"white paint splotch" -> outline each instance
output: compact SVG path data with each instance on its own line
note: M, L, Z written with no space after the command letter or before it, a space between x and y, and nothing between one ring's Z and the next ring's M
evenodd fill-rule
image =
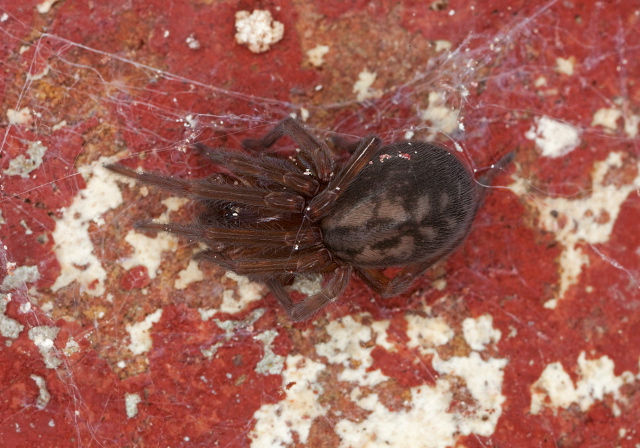
M389 410L380 400L377 394L371 394L365 397L358 397L359 390L355 389L351 397L359 407L370 412L366 419L358 422L344 419L336 423L336 431L341 438L340 447L364 446L369 447L407 446L429 448L443 448L454 446L459 435L465 436L473 433L482 436L490 436L494 431L502 410L501 406L506 399L501 392L503 377L503 370L507 363L506 359L491 359L484 361L478 353L473 352L469 357L454 357L445 361L435 354L433 360L433 366L442 375L433 386L421 385L410 389L411 395L410 407L394 412ZM456 391L460 386L461 380L473 399L452 411L451 407Z
M9 108L6 113L7 118L9 123L13 125L31 125L34 120L32 113L28 106L23 108L19 110Z
M395 412L388 409L375 393L360 397L357 388L352 393L352 398L357 405L371 413L363 420L356 422L345 419L336 424L336 431L341 437L341 447L363 446L371 447L405 446L431 448L443 448L456 445L457 437L472 434L491 436L501 415L505 398L502 392L503 372L508 360L483 356L474 351L467 356L456 356L445 360L441 358L436 348L451 341L455 335L449 325L440 317L428 317L407 316L407 333L411 338L406 346L417 348L421 353L431 355L433 368L440 374L434 385L422 385L410 388L411 401L406 408ZM452 404L461 387L467 391L468 400L452 409ZM488 327L484 333L495 336L497 330ZM483 323L490 321L483 318Z
M360 324L350 316L330 322L326 328L330 338L329 342L317 344L316 349L318 355L326 357L331 364L340 364L345 367L338 379L342 381L354 382L361 385L374 386L389 378L378 370L368 371L373 362L370 354L377 344L386 348L392 347L386 341L386 331L389 323L385 321L374 322L369 325ZM375 345L370 344L375 341Z
M412 348L416 348L423 354L427 354L428 351L438 346L446 344L456 335L453 330L443 317L424 317L416 315L410 315L405 318L408 324L407 335L409 339L407 347Z
M307 56L310 63L312 65L315 67L321 67L324 63L323 57L330 51L330 47L326 45L317 45L317 46L307 51Z
M151 349L152 345L152 341L150 331L154 323L158 323L162 315L162 309L159 309L154 312L146 316L143 321L132 324L127 324L126 329L130 336L131 342L128 347L131 352L135 355L139 355L145 353Z
M137 266L142 266L146 267L149 277L153 279L158 275L161 264L162 256L163 252L176 251L178 247L178 242L175 237L163 232L159 232L155 237L150 237L134 230L130 230L125 237L125 241L133 248L133 253L128 257L122 260L122 266L126 269L130 269ZM170 222L170 213L178 211L183 206L189 202L186 198L169 197L160 202L167 208L156 220L159 222Z
M613 134L620 131L620 124L622 123L622 130L626 133L629 138L636 138L638 134L638 127L640 123L640 116L632 113L633 108L628 104L622 104L620 108L613 107L607 108L600 108L594 112L591 124L593 127L601 126L607 134Z
M127 270L137 266L142 266L146 267L150 279L153 279L158 275L161 264L163 251L164 252L177 250L178 244L176 240L167 234L161 233L154 237L150 237L134 230L130 230L127 234L124 239L133 249L133 253L128 257L122 260L122 266Z
M106 272L94 251L94 247L89 235L89 227L92 222L101 222L103 214L109 210L118 207L123 200L114 175L103 168L104 164L114 161L108 158L102 158L91 164L77 169L87 182L85 189L80 191L70 206L63 210L63 217L56 221L56 227L52 235L55 242L54 250L61 269L60 274L51 289L55 292L75 281L79 284L81 292L97 296L102 295L105 291L104 282L107 276Z
M468 318L464 320L462 325L463 331L463 335L467 343L473 350L480 351L484 350L486 345L493 343L497 343L501 337L501 332L493 327L493 317L485 314L476 318Z
M360 422L343 419L336 424L335 429L341 438L340 447L366 447L370 448L395 446L423 448L445 448L455 445L455 437L451 429L456 426L456 415L448 411L454 395L447 383L441 382L432 387L424 385L411 388L411 408L391 413L380 400L378 394L371 394L367 396L361 396L359 387L351 393L351 400L361 408L370 412L367 418Z
M580 135L579 130L569 124L546 117L536 118L535 123L525 135L526 139L533 140L543 156L553 158L564 156L574 150L580 142Z
M94 163L77 168L87 183L85 189L81 190L67 209L63 209L63 217L57 221L53 236L55 242L54 249L62 271L52 287L54 292L74 282L78 283L80 291L96 296L105 294L105 282L107 274L95 252L89 233L89 228L92 223L103 226L104 222L102 217L104 213L121 205L124 201L117 183L124 182L133 186L134 180L122 178L105 169L104 165L116 161L112 158L101 158ZM162 251L175 251L178 246L177 241L163 233L159 233L155 239L132 230L125 237L125 241L133 247L133 255L120 261L125 269L141 265L147 267L149 278L155 278L160 266ZM157 218L161 221L168 221L169 214L175 211L189 201L184 198L169 198L161 201L168 209Z
M616 416L620 415L619 403L624 400L620 393L620 388L624 385L640 381L640 375L636 376L627 370L620 375L614 375L615 364L607 355L594 359L587 359L585 352L581 352L577 361L577 373L578 379L575 383L560 362L554 362L547 365L540 377L531 387L531 414L539 414L546 408L556 413L561 408L566 409L576 403L582 412L586 412L597 401L602 401L606 395L611 395L615 402L613 410Z
M174 288L179 289L185 289L192 283L198 282L204 280L204 274L199 268L197 261L192 259L186 268L178 273L178 276L174 283Z
M431 125L436 131L440 131L448 134L459 128L459 119L460 111L447 105L445 95L440 92L430 92L428 98L428 107L420 113L420 118Z
M318 381L318 376L326 367L322 364L311 360L300 355L287 356L285 369L283 373L283 385L286 391L285 399L277 403L262 406L254 415L256 423L250 434L252 448L274 448L285 447L293 443L293 435L295 432L300 443L306 443L314 419L324 415L327 409L319 403L318 397L324 392Z
M559 258L560 270L560 288L557 296L545 303L545 308L554 309L570 287L576 285L585 265L589 265L589 257L580 246L584 244L591 245L606 243L610 237L623 204L631 194L640 188L640 163L636 162L638 175L628 183L621 185L606 181L610 171L623 168L623 153L613 152L604 160L594 164L590 194L583 198L548 197L538 198L530 203L539 210L539 223L540 227L554 234L557 241L563 244L564 248ZM523 196L527 196L527 187L523 179L517 179L512 189Z
M223 302L217 310L219 312L232 314L237 313L245 309L249 304L262 298L267 293L265 286L262 284L250 281L247 277L241 276L229 271L224 275L228 278L236 282L238 286L234 289L226 289L223 293Z
M328 340L316 344L316 353L325 363L298 355L288 356L283 375L283 390L287 390L286 399L276 404L263 406L254 415L257 424L252 432L252 447L282 447L292 443L295 432L301 444L306 443L313 419L326 418L331 420L335 432L340 438L340 447L390 447L442 448L455 446L459 437L474 434L487 437L491 436L501 415L505 398L502 393L503 371L509 361L473 351L467 356L440 357L438 349L456 339L454 331L442 317L406 315L408 341L406 346L431 357L433 368L440 374L433 384L425 384L407 388L407 399L400 409L390 409L382 397L389 377L376 369L372 370L373 362L370 352L378 346L392 353L399 348L386 337L390 322L386 320L372 321L368 315L346 317L332 321L326 327ZM364 412L364 417L355 420L330 413L332 400L322 396L328 384L323 382L321 373L334 371L337 366L339 370L337 380L345 384L339 388L353 404ZM482 350L499 339L499 331L487 325L493 320L483 316L476 321L482 337L470 338L471 344ZM421 368L421 360L416 357L416 367ZM461 392L466 399L460 403Z
M371 72L365 69L358 74L358 80L354 84L352 91L356 96L357 101L364 101L368 99L373 99L382 97L383 92L379 89L375 89L372 87L378 75L374 72Z

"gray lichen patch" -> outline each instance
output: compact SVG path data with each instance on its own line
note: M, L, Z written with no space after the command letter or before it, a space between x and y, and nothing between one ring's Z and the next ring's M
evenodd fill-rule
M44 378L33 373L30 377L32 378L38 387L39 391L38 399L37 397L36 402L36 407L39 409L44 409L47 405L51 399L51 395L48 390L46 386L46 382Z
M138 414L138 410L137 405L141 402L141 398L139 394L131 393L125 393L125 404L126 414L129 419L134 418Z
M221 336L221 339L207 348L201 350L202 354L208 359L212 359L218 349L231 339L234 333L239 330L250 328L258 319L264 315L265 311L264 309L256 309L243 320L227 320L223 321L218 319L213 320L219 328L225 331L225 334ZM209 310L199 309L199 311L203 320L207 320L211 317L209 315Z
M278 332L274 330L268 330L256 335L255 339L262 341L264 345L264 353L262 358L255 367L256 372L265 375L270 374L277 375L281 373L284 367L284 357L273 352L272 346L275 339L278 334Z
M41 277L37 266L22 266L9 271L9 274L4 278L0 287L0 291L7 292L20 287L25 284L36 282Z
M29 337L39 349L47 368L55 369L63 362L56 356L54 342L60 329L52 326L40 326L31 328L28 333Z
M3 337L12 339L16 339L24 328L19 322L6 316L5 313L7 304L10 299L10 295L0 294L0 333Z
M40 167L43 161L43 157L47 149L42 143L41 141L28 142L27 152L28 158L24 155L20 155L11 160L8 168L3 172L7 175L18 175L24 178L28 178L30 173Z

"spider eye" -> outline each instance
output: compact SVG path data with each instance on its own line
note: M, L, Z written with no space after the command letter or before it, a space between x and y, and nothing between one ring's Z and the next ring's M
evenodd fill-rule
M237 226L240 224L241 208L237 206L231 205L227 205L223 211L223 221L226 225L231 226Z

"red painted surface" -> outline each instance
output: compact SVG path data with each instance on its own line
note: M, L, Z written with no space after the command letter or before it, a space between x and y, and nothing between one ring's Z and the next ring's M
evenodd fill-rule
M589 198L594 166L613 152L623 153L623 167L611 170L607 182L620 189L637 179L639 141L624 132L621 120L614 131L591 125L595 111L606 106L640 116L640 61L634 56L640 37L638 2L480 2L446 1L433 10L425 1L381 2L268 1L144 2L58 2L46 15L36 11L36 1L1 5L0 41L2 117L0 227L0 278L11 275L16 266L38 266L39 280L5 291L6 315L24 326L16 339L6 337L0 355L0 434L5 446L249 446L258 408L283 401L287 393L281 374L256 372L266 346L254 336L276 330L270 349L278 356L302 355L329 366L321 380L325 393L317 399L332 412L314 422L306 446L340 446L334 423L342 419L361 420L368 415L347 398L355 385L337 380L341 367L316 354L316 346L329 338L324 328L334 319L370 313L357 322L389 321L386 337L397 349L373 348L371 371L379 370L392 379L376 389L389 410L402 409L412 387L434 384L439 376L430 357L408 346L406 315L423 315L426 303L455 330L457 337L440 352L441 358L469 355L459 331L464 319L490 314L502 340L482 356L505 359L502 414L492 435L458 437L463 446L554 447L635 446L640 443L640 378L621 387L617 398L608 393L585 411L575 406L531 414L531 387L550 363L560 362L575 383L578 357L613 359L616 375L640 373L639 247L640 195L631 192L615 219L610 239L600 244L578 243L589 262L554 310L543 305L558 294L564 245L537 223L544 198ZM132 252L123 238L136 222L164 212L161 193L122 188L126 203L104 215L105 224L91 224L90 238L107 274L104 297L91 296L74 283L55 292L50 290L61 270L51 235L57 222L87 184L77 169L106 156L128 157L125 164L184 177L206 175L212 168L192 153L179 151L194 140L234 147L245 137L259 135L288 113L310 110L309 126L357 137L375 131L388 140L401 139L412 126L418 139L431 133L417 112L427 108L430 91L446 92L447 106L460 110L465 129L435 136L451 148L456 141L474 166L486 167L507 151L516 150L516 165L507 169L528 184L525 194L497 188L488 195L471 235L459 251L425 275L400 297L381 300L355 277L342 299L312 322L292 325L269 294L237 314L219 313L214 320L248 320L255 310L267 309L253 324L226 332L212 320L203 321L197 309L220 306L224 290L235 287L216 266L200 266L206 278L178 291L172 284L192 253L186 244L163 254L162 272L153 279L143 265L124 270L120 260ZM234 42L235 11L267 8L285 27L285 37L264 54L254 54ZM539 116L548 116L580 129L581 145L564 158L545 158L524 135ZM130 353L128 328L162 307L162 317L151 328L152 348L141 356ZM2 174L33 140L47 147L42 164L26 178ZM49 369L28 330L44 326L59 328L52 351L61 364ZM372 87L384 93L359 105L351 88L364 68L378 75ZM320 69L312 68L304 53L319 43L332 47ZM6 110L30 107L33 121L9 126ZM124 396L129 393L141 395L135 418L127 417ZM575 58L573 76L555 71L556 58ZM449 40L454 51L449 58L434 50L434 40ZM32 375L43 378L49 395L45 406L37 406L41 391ZM199 50L190 50L184 41L192 35L200 42ZM510 185L509 173L496 179L495 185ZM184 123L189 114L196 118L193 128ZM438 279L446 281L443 291L433 286ZM48 69L41 79L26 79ZM189 219L188 209L175 218ZM202 352L216 345L213 356ZM79 345L69 350L70 337ZM543 75L546 85L534 84Z
M143 266L136 266L128 271L122 275L120 282L121 288L127 290L143 288L149 285L150 281L147 268Z

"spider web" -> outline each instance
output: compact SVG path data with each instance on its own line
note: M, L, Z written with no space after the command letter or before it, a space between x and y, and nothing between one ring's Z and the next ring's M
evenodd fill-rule
M170 3L154 18L131 14L125 3L92 8L62 2L56 12L36 13L35 7L0 6L3 60L3 130L0 146L0 279L4 311L0 326L7 343L1 375L5 386L0 429L8 446L64 440L74 446L272 446L330 444L338 447L422 442L423 446L490 446L490 440L527 440L507 429L511 421L528 427L537 439L562 433L554 413L576 402L583 413L607 400L626 410L634 407L620 387L638 388L638 356L633 313L640 297L639 236L627 234L639 213L638 94L629 80L638 79L638 12L620 2L573 9L560 2L516 2L500 8L441 2L354 3L345 10L306 2L294 5L268 7L285 25L286 38L259 56L233 42L233 18L240 5L222 1L188 14L176 14L184 5ZM186 178L205 177L213 168L190 148L193 142L237 148L243 138L261 136L287 114L301 118L315 133L356 139L374 132L384 140L435 139L461 155L472 169L482 170L515 149L517 161L496 181L466 246L414 285L412 293L382 302L357 281L316 325L290 325L261 286L190 259L195 247L165 236L147 237L132 230L134 222L151 218L189 221L189 203L109 175L101 166L111 161ZM560 360L577 398L565 402L554 397L543 373L558 368L551 362ZM583 425L572 436L625 434L638 444L639 436L632 431L635 412L615 419L610 431ZM407 435L424 425L420 407L436 404L430 418L443 432ZM323 64L315 68L306 52L325 42L330 47ZM375 443L367 426L381 427L386 420L407 434L381 432ZM488 390L476 389L470 371L489 371ZM567 329L566 312L582 303L575 328ZM304 32L320 15L334 28ZM518 419L533 403L543 403L524 425ZM615 386L599 386L593 371L604 372ZM98 21L111 8L124 14L117 20ZM453 351L454 341L466 340L467 357ZM608 328L604 336L589 338L588 326ZM318 286L310 279L301 279L298 292ZM549 343L560 333L563 348ZM283 140L283 152L295 148ZM579 25L565 23L570 14ZM329 399L344 394L344 403ZM592 349L589 360L578 356Z

